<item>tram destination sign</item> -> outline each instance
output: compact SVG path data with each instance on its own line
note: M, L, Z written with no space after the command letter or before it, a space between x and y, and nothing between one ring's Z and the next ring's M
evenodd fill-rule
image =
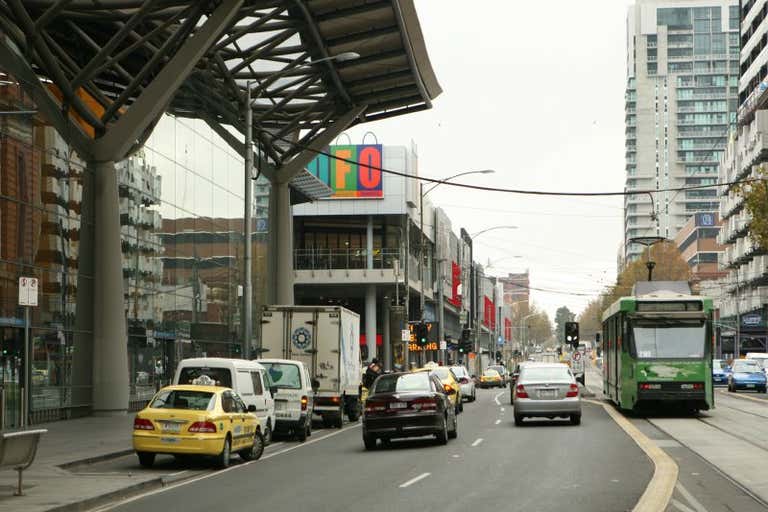
M703 306L701 301L637 301L637 312L673 312L696 311L702 311Z

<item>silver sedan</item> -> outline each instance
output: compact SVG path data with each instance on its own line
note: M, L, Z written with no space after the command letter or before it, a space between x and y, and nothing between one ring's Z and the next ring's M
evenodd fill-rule
M452 366L450 368L460 386L461 394L462 399L468 401L476 401L476 394L475 383L468 371L464 366Z
M581 406L579 386L567 365L559 363L537 363L531 362L525 364L521 369L515 388L514 409L514 419L517 426L521 426L525 417L545 417L551 419L558 417L569 418L572 424L579 425L581 420Z

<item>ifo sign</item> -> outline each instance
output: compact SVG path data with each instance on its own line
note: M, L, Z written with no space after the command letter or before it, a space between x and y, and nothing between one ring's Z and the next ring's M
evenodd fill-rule
M19 291L18 304L21 306L38 306L38 279L31 277L19 277Z
M383 178L381 169L382 161L382 145L338 145L325 148L324 152L307 165L308 171L331 188L333 192L329 199L378 199L383 198Z

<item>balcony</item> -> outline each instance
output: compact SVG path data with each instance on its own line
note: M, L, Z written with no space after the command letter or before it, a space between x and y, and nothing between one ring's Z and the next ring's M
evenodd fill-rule
M365 249L298 249L294 251L294 276L296 285L349 285L372 284L395 284L394 261L398 258L401 262L398 282L403 283L405 272L400 251L396 249L387 249L375 248L373 256L373 269L367 268L367 253ZM410 270L409 281L412 288L418 289L420 285L416 258L410 257ZM425 295L431 299L432 295L431 286L427 285L425 289ZM430 268L424 267L425 276L431 274Z
M296 249L294 253L294 270L352 269L367 269L367 249ZM388 249L374 248L373 253L373 269L391 269L394 265L394 260L400 258L400 252L396 249Z

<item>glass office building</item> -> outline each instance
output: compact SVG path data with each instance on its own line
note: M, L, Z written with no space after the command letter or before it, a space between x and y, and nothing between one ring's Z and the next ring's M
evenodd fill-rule
M169 381L179 358L193 356L233 356L241 354L241 327L243 227L243 160L202 122L163 116L142 150L118 165L125 310L128 329L131 405L136 408L161 385ZM33 423L87 414L91 408L93 360L92 313L93 257L85 247L93 237L92 206L84 185L91 177L85 163L65 144L64 139L37 114L0 114L0 355L0 391L5 398L0 419L7 428L18 425L23 373L25 310L18 305L18 278L35 276L40 282L39 305L30 309L31 379L30 408ZM269 185L259 181L255 188L253 255L254 309L263 303ZM12 82L0 85L0 111L36 108Z

